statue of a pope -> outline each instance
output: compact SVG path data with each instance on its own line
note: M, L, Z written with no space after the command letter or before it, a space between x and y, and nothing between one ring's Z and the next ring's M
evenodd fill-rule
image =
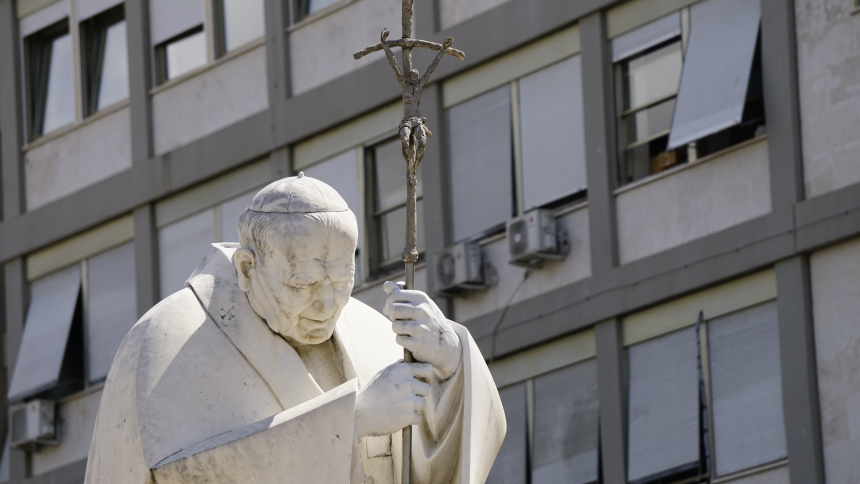
M187 482L228 483L399 484L400 429L413 424L412 483L483 483L505 435L505 418L495 386L479 350L465 328L445 318L428 295L386 282L385 317L352 297L357 231L356 219L338 193L324 182L301 175L274 182L258 193L239 220L240 244L213 244L182 290L168 297L147 312L129 332L116 355L104 389L88 461L86 483L165 484ZM414 352L416 363L401 362L403 347Z

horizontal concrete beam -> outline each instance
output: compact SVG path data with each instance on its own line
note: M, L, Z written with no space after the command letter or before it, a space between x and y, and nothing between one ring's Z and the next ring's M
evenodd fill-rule
M593 325L601 321L639 311L651 306L772 266L778 261L827 246L860 235L860 183L795 205L649 257L617 267L610 271L537 296L513 305L508 309L495 337L496 358ZM469 328L482 351L488 354L492 346L492 328L496 326L504 308L467 321L459 321Z

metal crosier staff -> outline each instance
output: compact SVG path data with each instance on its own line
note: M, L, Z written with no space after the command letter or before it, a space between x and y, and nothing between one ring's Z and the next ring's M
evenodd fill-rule
M356 60L373 52L384 50L390 64L402 89L402 98L404 105L404 117L399 127L399 133L402 145L402 153L407 165L407 220L405 246L402 256L405 266L405 275L406 289L414 289L414 278L415 264L418 260L417 241L417 171L424 154L427 137L433 135L426 126L426 118L421 118L419 108L422 89L444 55L448 54L463 60L466 55L461 51L450 48L454 40L450 36L441 44L411 38L412 32L413 0L402 0L402 39L387 41L389 33L387 29L382 30L379 43L365 48L353 55ZM419 71L412 68L412 49L415 47L438 51L437 55L423 76L419 79ZM405 427L402 432L403 441L402 483L409 484L411 476L412 427ZM396 58L391 51L391 47L400 47L402 52L403 73L398 66ZM413 356L409 350L404 349L404 362L413 362Z

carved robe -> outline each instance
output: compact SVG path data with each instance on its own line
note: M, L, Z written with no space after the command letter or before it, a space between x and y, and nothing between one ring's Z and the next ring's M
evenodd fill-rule
M387 318L353 298L343 309L333 337L342 360L346 383L323 393L294 349L254 313L239 286L232 260L235 244L215 244L186 283L186 288L161 301L136 323L119 348L105 385L87 465L86 483L166 484L183 482L240 483L355 483L395 484L400 482L400 432L390 436L353 438L355 394L380 370L403 357ZM433 381L423 424L413 427L413 483L441 483L480 484L485 480L505 434L505 420L498 393L478 348L465 328L453 322L464 352L459 370L445 382Z

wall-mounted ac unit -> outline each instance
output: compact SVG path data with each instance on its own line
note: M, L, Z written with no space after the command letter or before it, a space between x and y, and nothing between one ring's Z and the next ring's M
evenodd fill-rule
M59 445L55 415L55 402L48 400L33 400L12 407L9 411L11 435L10 442L12 446L22 449L36 451L43 445Z
M569 251L569 244L566 231L561 231L557 229L554 211L545 209L535 209L509 221L507 225L507 236L509 243L509 263L531 267L540 266L544 260L563 260Z
M472 290L483 290L490 286L489 281L485 277L481 249L477 243L462 242L451 246L436 255L434 259L434 264L436 271L437 290L442 293L449 294L456 294Z

